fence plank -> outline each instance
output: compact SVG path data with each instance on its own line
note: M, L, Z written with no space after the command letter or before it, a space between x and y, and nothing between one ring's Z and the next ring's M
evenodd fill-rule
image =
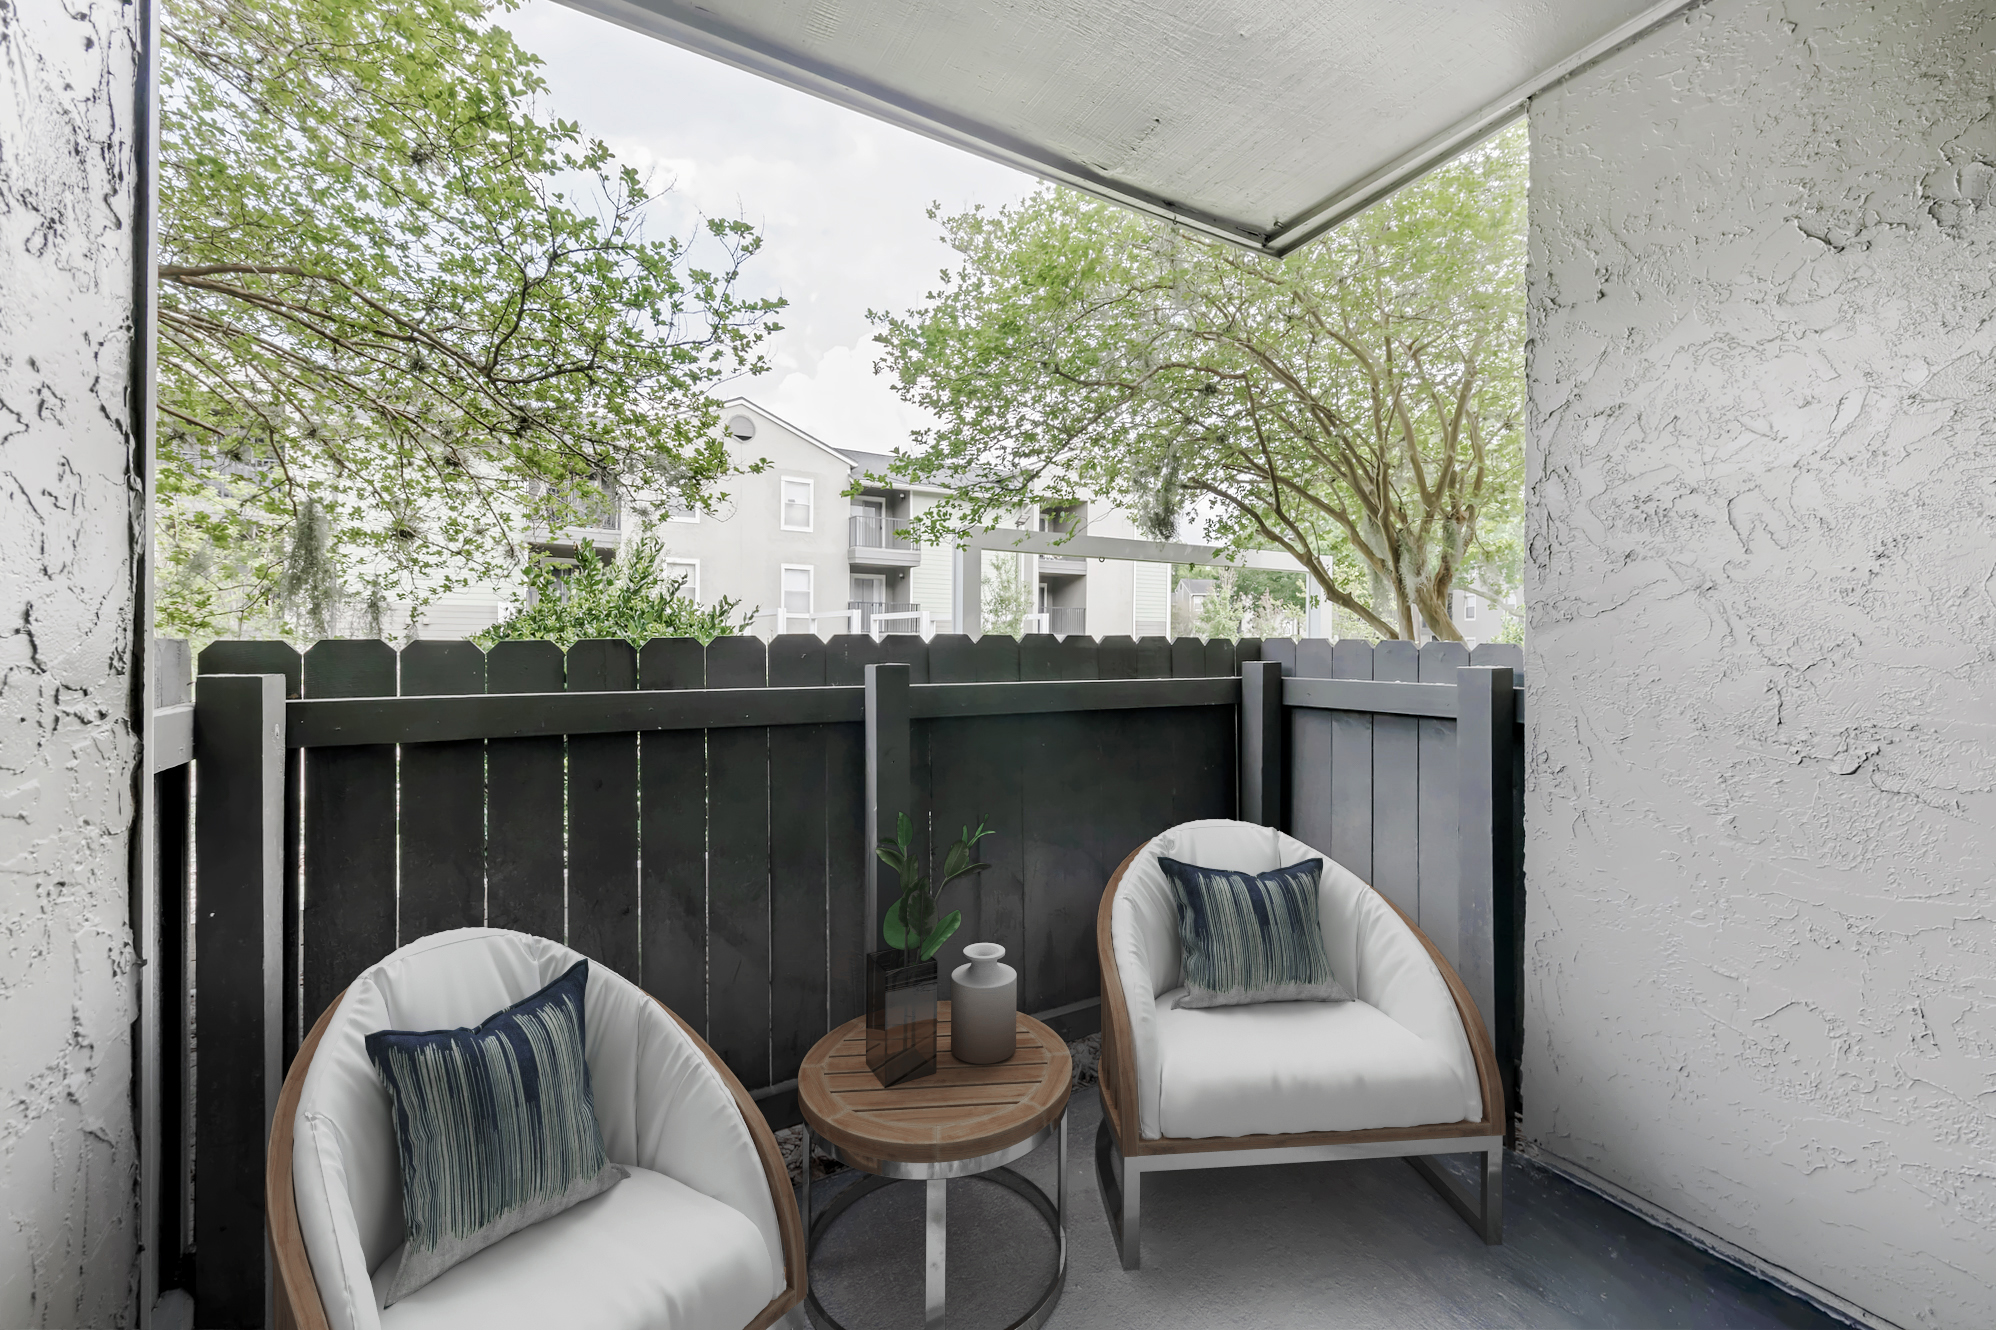
M301 919L304 1016L313 1021L361 971L397 946L396 748L392 745L368 745L306 752L304 772L304 868ZM332 640L316 643L304 655L303 690L305 697L393 697L397 689L397 654L384 642L376 640Z
M940 847L944 849L966 828L984 820L996 833L979 844L978 856L992 867L953 886L945 905L964 914L957 936L939 953L939 969L952 970L962 963L962 947L974 942L993 942L1006 948L1008 963L1022 968L1025 950L1023 886L1025 846L1023 717L920 720L914 727L928 755L932 821ZM971 666L975 682L1014 682L1022 678L1019 640L1006 635L986 634L974 643Z
M977 682L977 657L976 646L972 639L962 634L938 634L929 641L929 681L935 683L964 683Z
M888 634L881 640L877 659L884 663L901 663L910 666L910 684L924 684L930 682L930 645L916 634Z
M1289 708L1290 812L1292 835L1329 855L1332 838L1332 798L1339 774L1334 770L1333 724L1334 712ZM1334 644L1324 639L1303 639L1298 645L1296 678L1330 678L1334 668Z
M487 915L489 926L512 929L552 939L566 939L565 740L555 736L487 741L488 816ZM548 641L506 641L495 644L485 662L487 695L563 691L565 674L563 652Z
M768 728L713 729L707 732L709 784L709 929L708 1003L712 1046L743 1081L752 1088L770 1085L770 933ZM767 649L760 639L745 636L716 638L707 648L707 685L717 688L764 687L767 683Z
M592 734L567 737L568 842L567 915L569 945L629 979L640 975L638 754L636 734ZM621 692L636 689L637 653L627 640L578 640L566 653L565 682L569 692Z
M642 924L641 985L706 1038L709 1031L707 996L707 787L706 734L702 731L662 731L640 734L641 874ZM705 686L706 648L694 638L648 640L639 653L639 687L646 689L698 689Z
M1158 636L1146 636L1137 641L1136 677L1147 678L1172 677L1173 645L1169 639Z
M1369 884L1373 876L1372 831L1373 797L1372 751L1373 719L1372 715L1335 711L1331 715L1332 782L1329 854ZM1332 647L1332 677L1370 679L1373 671L1373 646L1364 640L1342 639Z
M865 665L879 662L884 658L882 645L867 634L836 634L827 642L826 661L827 683L837 685L863 685Z
M1198 639L1193 637L1178 637L1171 642L1172 676L1177 677L1198 677L1205 675L1205 644Z
M1420 885L1419 868L1419 719L1404 716L1378 715L1372 716L1372 885L1412 918L1418 918ZM1374 679L1418 682L1419 645L1406 639L1380 642L1372 652Z
M1452 965L1459 965L1460 866L1458 809L1460 794L1455 720L1419 719L1420 806L1419 911L1415 920ZM1419 654L1420 682L1455 685L1457 668L1468 663L1468 650L1459 642L1432 641L1422 646Z
M288 751L285 758L285 781L283 873L283 952L285 959L283 1002L284 1061L287 1069L303 1037L300 875L302 821L303 751ZM198 655L198 674L282 674L285 678L286 699L302 696L303 660L299 652L284 642L223 640L211 643Z
M1006 682L1017 681L1025 677L1021 672L1021 661L1018 639L1005 635L984 635L975 642L977 663L976 682Z
M1095 639L1081 635L1071 635L1058 640L1058 644L1048 657L1048 663L1053 672L1051 678L1064 681L1091 681L1100 678L1098 662L1099 647ZM1022 678L1025 672L1025 657L1022 650Z
M1209 676L1220 677L1236 676L1237 670L1235 645L1231 640L1215 638L1206 642L1204 673Z
M1050 634L1028 633L1018 639L1020 678L1026 680L1059 678L1061 640Z
M1133 679L1138 677L1138 648L1135 639L1126 635L1113 635L1100 639L1097 649L1097 677L1103 679Z
M403 746L400 763L400 883L397 918L397 941L405 943L438 931L485 923L485 746L482 739ZM485 653L472 642L421 640L409 643L400 656L399 689L401 697L482 694L485 690Z
M1477 645L1469 654L1469 664L1481 667L1506 667L1512 669L1515 683L1522 685L1524 664L1522 646L1513 643L1485 642Z
M830 1027L828 976L829 877L827 860L826 787L829 745L826 725L780 726L769 730L770 826L772 1084L793 1078L806 1051ZM812 633L776 637L769 647L768 674L772 688L824 685L826 644Z
M1234 662L1237 671L1240 664L1264 659L1264 639L1243 636L1234 642Z

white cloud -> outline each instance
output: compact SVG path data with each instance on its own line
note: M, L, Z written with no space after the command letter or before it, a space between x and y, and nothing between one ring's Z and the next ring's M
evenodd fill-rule
M849 347L833 347L824 353L811 373L797 371L782 375L769 391L768 377L749 393L777 414L835 446L885 453L907 445L912 430L936 423L930 414L901 400L873 370L874 346L870 341Z
M574 121L669 193L652 210L649 227L685 235L702 215L740 217L757 226L766 243L745 274L746 293L784 296L790 303L765 347L773 372L726 389L749 395L834 444L869 448L900 443L921 420L870 370L874 351L867 309L900 312L920 303L953 257L925 212L931 201L954 213L978 202L993 208L1020 198L1036 186L1031 177L553 3L535 0L504 20L524 47L543 58L551 111Z

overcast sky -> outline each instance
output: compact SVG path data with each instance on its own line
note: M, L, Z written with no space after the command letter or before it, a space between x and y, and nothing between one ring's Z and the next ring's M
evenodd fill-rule
M932 200L954 213L974 203L999 206L1023 196L1037 183L1026 175L545 0L535 0L505 20L523 46L543 58L553 113L571 119L672 194L653 210L650 227L684 234L697 214L741 217L758 227L766 243L745 274L749 294L780 294L791 302L767 348L774 372L734 388L834 445L888 452L921 421L872 371L874 355L867 309L902 311L920 303L952 256L925 213Z

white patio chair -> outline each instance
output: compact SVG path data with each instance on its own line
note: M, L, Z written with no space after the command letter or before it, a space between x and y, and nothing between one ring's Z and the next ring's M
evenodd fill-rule
M384 1289L403 1236L399 1166L387 1097L364 1050L364 1035L383 1028L423 1030L470 1026L541 989L583 957L546 939L501 930L465 929L423 937L365 971L322 1015L300 1049L284 1084L272 1127L266 1182L279 1325L314 1330L383 1330L571 1326L757 1329L786 1320L806 1293L802 1227L784 1163L768 1125L739 1082L703 1041L660 1004L613 971L592 963L586 989L585 1032L594 1103L609 1158L633 1171L610 1191L503 1239L382 1311L370 1272L381 1271Z
M1103 1021L1101 1092L1104 1119L1096 1141L1097 1173L1105 1206L1125 1269L1138 1268L1142 1177L1156 1171L1405 1155L1489 1244L1501 1243L1503 1101L1493 1050L1479 1014L1453 969L1421 932L1381 895L1324 854L1270 827L1219 820L1182 824L1152 839L1126 858L1104 890L1097 918ZM1178 1009L1181 955L1174 893L1157 861L1159 854L1201 866L1257 873L1321 857L1320 924L1332 970L1355 1000ZM1480 1153L1478 1196L1473 1200L1425 1155Z

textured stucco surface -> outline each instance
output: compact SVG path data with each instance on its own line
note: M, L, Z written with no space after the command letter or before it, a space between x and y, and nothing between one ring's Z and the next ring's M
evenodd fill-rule
M1532 109L1529 737L1526 1136L1533 1143L1879 1316L1911 1327L1996 1325L1996 468L1996 5L1717 0L1542 99Z
M0 1326L104 1326L131 1322L136 1289L136 1149L130 1102L134 984L127 883L135 743L129 717L134 512L127 405L131 330L135 7L106 0L0 0Z

